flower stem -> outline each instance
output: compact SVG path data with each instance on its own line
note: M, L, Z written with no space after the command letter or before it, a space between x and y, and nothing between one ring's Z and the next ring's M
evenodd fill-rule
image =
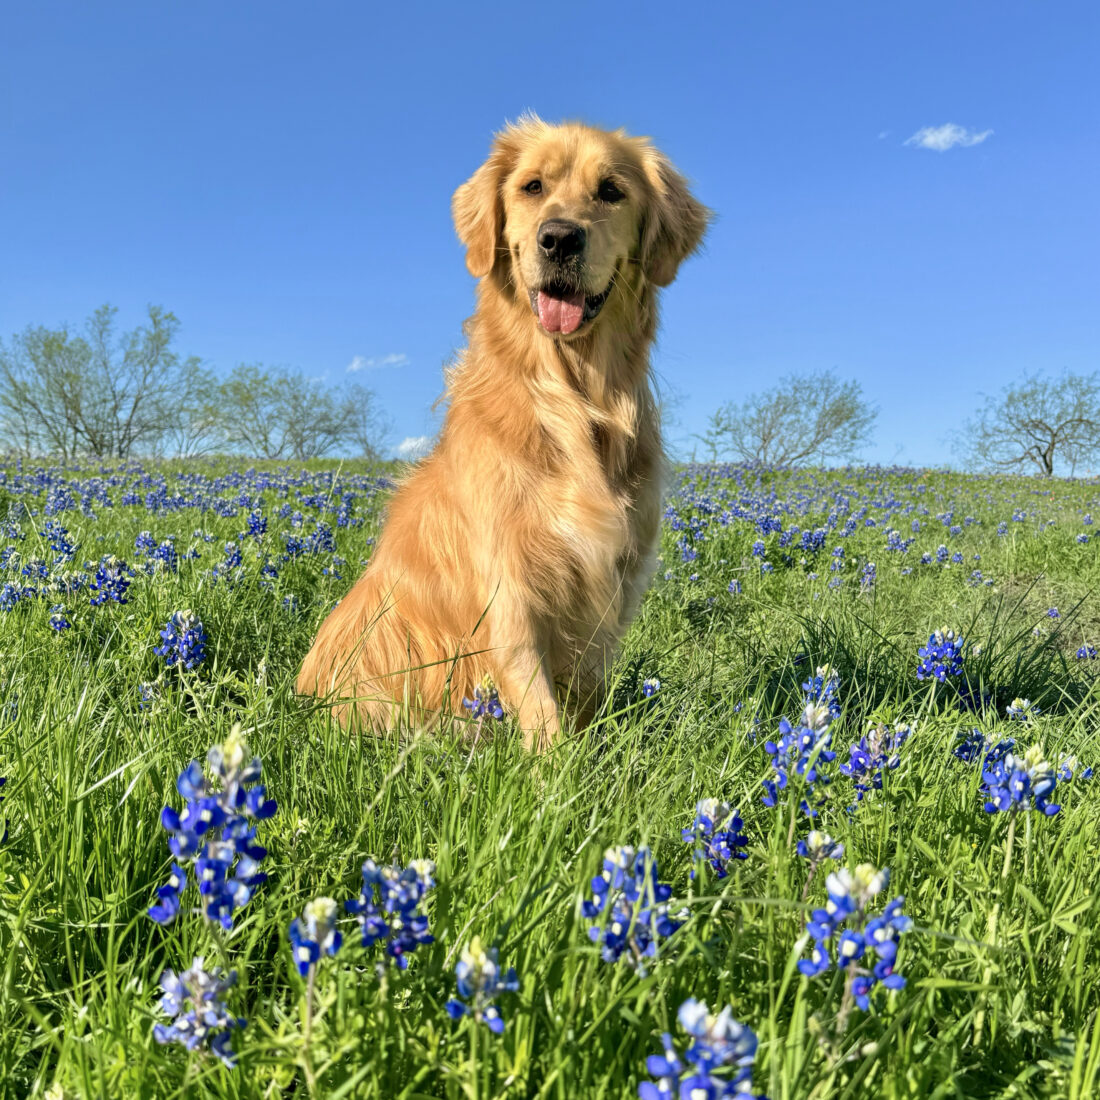
M1015 833L1016 818L1016 814L1013 810L1010 814L1009 828L1006 845L1004 862L1001 876L1002 880L1008 877L1011 867Z
M316 1079L313 1065L311 1044L312 1034L316 964L312 964L308 970L306 988L306 999L302 1050L303 1068L310 1097L316 1096Z

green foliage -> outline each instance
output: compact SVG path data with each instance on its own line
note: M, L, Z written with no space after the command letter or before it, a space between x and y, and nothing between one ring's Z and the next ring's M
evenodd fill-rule
M428 905L437 942L381 981L350 924L342 953L320 966L312 1058L320 1095L335 1097L630 1098L686 996L726 1005L760 1036L756 1081L775 1100L958 1097L1090 1097L1100 1092L1100 808L1088 783L1060 786L1061 815L1020 824L1011 875L1002 880L1006 824L982 812L978 773L951 757L956 733L976 726L1100 764L1100 662L1076 662L1076 646L1100 642L1100 542L1075 543L1083 512L1100 509L1096 484L999 480L875 471L767 476L738 488L731 471L698 472L678 514L712 517L717 493L788 498L811 490L877 501L904 494L931 512L907 555L883 553L884 530L861 526L847 540L844 568L829 571L831 542L815 555L767 544L774 572L761 574L751 524L714 524L686 563L671 526L663 533L661 570L609 676L609 700L599 722L533 759L508 730L475 746L446 735L351 737L291 690L297 667L322 616L352 582L378 530L384 496L356 505L365 526L336 529L344 576L323 573L328 557L290 562L269 591L260 581L261 550L245 539L244 575L236 587L212 582L209 570L245 519L131 506L62 513L84 557L128 556L142 528L203 555L133 583L129 604L95 610L70 599L74 628L56 636L48 627L46 601L24 601L0 618L0 762L10 834L0 856L0 1096L252 1097L307 1093L300 1067L303 993L286 944L286 926L313 896L354 897L364 857L436 860L438 885ZM800 680L824 662L840 670L844 711L833 730L841 757L873 717L916 725L899 766L851 817L839 798L823 822L855 862L886 864L916 926L904 939L900 963L909 987L854 1015L837 1043L827 1042L837 990L801 978L806 867L788 844L789 820L759 806L765 738L800 706ZM176 804L175 775L241 722L281 811L262 829L271 874L223 948L241 976L231 1007L246 1018L237 1070L153 1042L159 973L218 955L217 941L196 917L160 929L144 915L169 867L159 809ZM645 978L602 962L585 934L577 906L608 844L650 843L691 918ZM476 933L519 973L523 992L503 1004L508 1028L499 1041L445 1016L458 951ZM751 848L728 879L689 879L690 849L678 837L699 797L722 797L741 807ZM946 621L982 647L969 669L973 687L992 699L984 712L962 712L942 688L915 680L916 647ZM195 608L208 631L210 658L193 675L165 674L155 706L139 710L137 684L158 678L157 632L178 607ZM967 564L919 566L946 534L934 514L953 508L978 520L953 539ZM20 555L48 558L40 500L29 500ZM1004 720L1004 702L1018 693L1041 704L1044 714L1028 728ZM270 552L288 530L278 489L264 491ZM969 586L975 553L994 587ZM872 589L857 581L866 560L878 563ZM652 702L640 694L647 675L663 683ZM16 501L0 483L0 516ZM130 470L113 493L140 480Z

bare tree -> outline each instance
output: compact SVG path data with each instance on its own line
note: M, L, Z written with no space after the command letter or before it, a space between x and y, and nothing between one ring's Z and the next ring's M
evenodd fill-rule
M164 439L179 427L180 418L190 413L210 379L196 358L181 359L171 348L179 326L174 315L155 306L148 307L148 323L118 337L115 332L115 308L103 305L87 322L85 336L72 335L67 328L31 327L13 339L11 349L0 346L0 420L7 439L27 452L56 455L66 460L80 454L120 458L135 453L156 453L163 449Z
M968 422L955 441L955 449L974 465L1004 470L1035 468L1035 472L1046 477L1052 476L1057 463L1065 463L1073 475L1078 465L1100 460L1100 374L1079 375L1067 372L1055 380L1034 374L1007 388L998 396L985 396L985 404Z
M877 412L864 400L859 382L841 382L830 372L819 372L804 376L785 376L771 389L752 395L742 404L728 402L712 415L707 429L701 438L712 461L727 457L777 466L795 465L811 460L824 461L849 457L869 440Z
M217 389L217 407L226 442L232 448L261 458L289 458L304 460L349 450L374 458L385 429L372 392L358 384L340 393L297 371L268 369L259 364L239 365Z

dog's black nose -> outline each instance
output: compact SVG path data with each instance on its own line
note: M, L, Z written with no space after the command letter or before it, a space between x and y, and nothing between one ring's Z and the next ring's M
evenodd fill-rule
M561 262L582 252L586 242L586 231L582 226L564 220L554 219L543 222L538 231L538 243L542 252L548 259Z

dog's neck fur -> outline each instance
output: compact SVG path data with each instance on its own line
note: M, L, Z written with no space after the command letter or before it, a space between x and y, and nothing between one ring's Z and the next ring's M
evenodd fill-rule
M525 295L522 299L499 267L479 284L477 310L465 327L472 354L461 358L459 370L490 360L508 365L507 377L528 390L538 423L532 426L552 442L568 446L575 436L578 418L583 420L582 430L594 440L609 479L616 482L635 466L635 448L641 434L659 453L658 420L651 386L649 352L656 328L655 290L629 265L623 272L604 311L621 310L631 314L633 325L626 333L601 315L589 332L569 342L541 334L531 341L530 326L537 323ZM468 378L464 392L480 401L496 404L504 416L511 415L506 392L489 393L490 374L482 372L485 378ZM631 310L620 296L631 296ZM499 391L499 372L491 374Z

